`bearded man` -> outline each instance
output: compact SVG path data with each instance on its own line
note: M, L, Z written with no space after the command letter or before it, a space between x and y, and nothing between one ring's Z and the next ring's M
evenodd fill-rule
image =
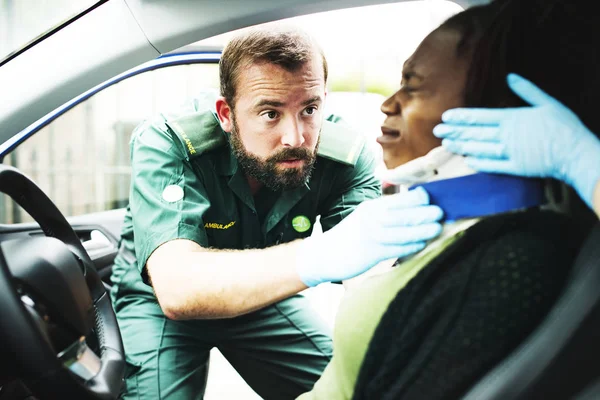
M362 202L380 196L380 182L373 176L375 157L361 134L326 119L323 112L326 93L327 65L324 55L312 38L297 30L256 30L234 37L225 48L220 63L220 95L211 101L196 99L176 113L160 115L143 122L134 130L131 142L132 180L130 198L118 255L113 269L111 294L126 349L127 367L123 398L202 398L206 384L210 349L216 346L243 378L262 398L289 399L311 389L332 356L329 330L299 292L321 282L349 279L370 267L366 262L358 268L335 263L322 266L312 260L321 256L323 245L306 245L318 215L325 235ZM336 256L340 261L353 255L339 251Z

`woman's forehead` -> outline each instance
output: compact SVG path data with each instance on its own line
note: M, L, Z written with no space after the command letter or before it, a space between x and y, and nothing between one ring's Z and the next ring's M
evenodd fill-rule
M403 69L404 72L413 72L424 77L444 71L450 72L453 68L457 68L464 60L458 57L457 47L461 37L460 33L452 29L439 29L434 31L425 38L417 48L413 54L405 63Z

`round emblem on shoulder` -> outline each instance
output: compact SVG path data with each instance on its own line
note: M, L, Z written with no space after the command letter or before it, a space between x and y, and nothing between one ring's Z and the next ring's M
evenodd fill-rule
M292 219L292 225L294 229L295 230L300 233L303 233L309 230L311 226L311 221L307 217L302 215L298 215Z
M170 185L166 187L165 188L162 193L162 198L167 202L175 202L181 200L184 196L184 192L183 190L180 186L176 185Z

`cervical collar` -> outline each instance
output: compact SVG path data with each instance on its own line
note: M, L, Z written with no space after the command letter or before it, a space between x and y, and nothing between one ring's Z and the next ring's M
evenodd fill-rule
M432 150L426 155L411 161L392 170L380 170L378 175L383 182L399 185L404 190L421 186L429 193L430 203L440 206L444 212L444 220L447 222L480 217L525 209L543 204L545 200L543 184L541 180L498 174L478 173L465 165L463 157L447 152L442 146Z
M410 161L393 169L388 169L382 166L376 173L380 180L385 183L409 187L416 184L457 177L473 174L476 172L465 164L463 157L449 152L444 148L440 146L433 149L426 155Z

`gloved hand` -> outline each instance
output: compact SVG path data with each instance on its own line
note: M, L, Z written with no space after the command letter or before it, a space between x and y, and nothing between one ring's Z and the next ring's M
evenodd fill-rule
M296 259L296 268L301 279L309 288L323 282L345 280L363 273L381 261L413 254L426 246L425 241L436 237L441 231L441 225L437 222L444 214L438 206L429 205L429 195L422 187L405 193L399 193L363 202L355 210L336 226L321 235L304 239L301 244Z
M509 87L532 107L493 109L456 109L446 111L442 117L443 123L435 127L433 132L438 138L443 138L442 145L450 151L467 156L466 162L470 167L482 171L534 177L550 177L561 180L572 186L591 208L594 188L600 177L600 141L592 132L588 130L574 113L557 100L547 94L529 81L515 74L509 74L507 78Z

